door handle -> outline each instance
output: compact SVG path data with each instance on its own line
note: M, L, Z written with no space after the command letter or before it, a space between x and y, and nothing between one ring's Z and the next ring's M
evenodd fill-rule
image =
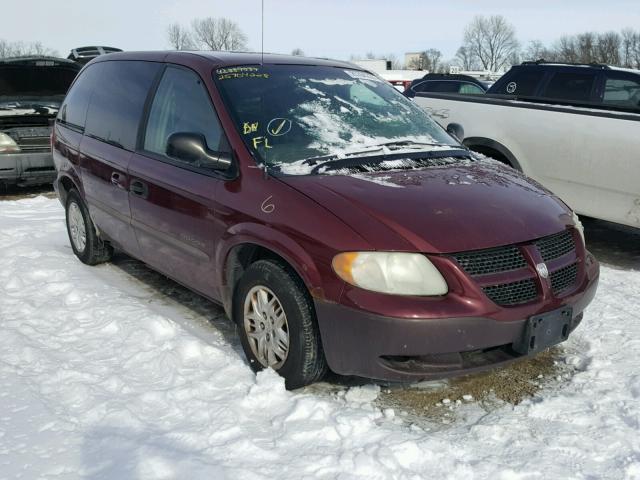
M116 186L120 188L124 188L124 186L122 183L123 178L124 180L124 175L121 174L117 172L113 172L111 176L111 183Z
M147 198L148 194L148 188L147 184L139 180L133 180L130 184L129 189L131 194L144 198Z

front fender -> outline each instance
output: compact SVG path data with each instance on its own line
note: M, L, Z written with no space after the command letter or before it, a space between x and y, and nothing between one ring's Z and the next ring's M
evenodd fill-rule
M297 240L286 234L269 226L256 223L247 222L234 225L229 229L217 244L215 254L216 263L219 267L217 271L221 299L225 309L229 311L232 295L232 286L228 284L227 270L229 257L235 247L249 244L265 248L285 260L294 271L298 274L313 297L322 300L339 297L343 282L336 277L336 282L329 286L325 284L321 270L324 266L319 266L302 245ZM331 269L330 265L325 265L324 269Z

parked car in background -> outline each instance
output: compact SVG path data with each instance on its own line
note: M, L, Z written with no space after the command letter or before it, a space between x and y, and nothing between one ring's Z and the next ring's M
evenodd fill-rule
M51 153L50 139L52 122L69 87L82 67L78 63L64 59L48 57L19 57L8 59L0 59L0 185L17 185L22 186L52 182L56 175Z
M65 211L71 247L80 261L91 265L107 261L116 247L221 305L237 325L244 351L253 370L271 367L283 376L289 389L319 380L328 368L341 374L405 381L454 375L491 367L538 352L567 339L595 294L599 273L597 261L585 248L581 223L560 199L500 162L479 160L384 80L349 63L291 56L209 52L116 53L96 59L80 73L58 114L52 139L58 175L55 185Z
M83 65L87 63L98 56L111 53L122 52L122 50L118 48L111 47L105 46L87 46L85 47L80 47L72 50L67 58L71 60L75 61Z
M580 214L640 228L640 72L601 65L550 64L543 62L530 62L514 67L501 78L482 96L466 96L435 93L418 93L414 100L445 128L450 126L464 132L460 139L469 148L499 160L535 179L557 194Z
M471 76L458 74L440 74L430 73L419 79L412 80L411 84L407 85L403 93L406 97L413 98L417 92L429 92L448 93L478 95L484 94L488 88L488 84Z

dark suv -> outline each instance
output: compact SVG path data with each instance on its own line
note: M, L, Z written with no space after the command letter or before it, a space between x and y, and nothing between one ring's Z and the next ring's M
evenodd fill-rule
M403 93L406 97L413 98L416 93L424 92L447 93L472 94L472 95L483 94L487 91L487 84L471 76L459 74L428 74L421 78L413 80L407 87Z
M221 305L237 324L243 347L252 369L274 368L292 389L320 379L328 367L338 373L394 380L414 380L458 374L489 367L535 353L567 339L596 292L599 265L585 247L581 225L571 210L557 197L506 166L478 158L453 139L422 110L382 79L349 63L292 56L206 52L151 52L108 54L89 63L78 76L57 117L53 138L54 158L59 173L55 186L66 211L67 227L73 251L82 262L92 265L109 259L115 247Z
M525 63L513 67L488 90L486 94L504 95L524 99L537 99L559 103L591 106L640 112L640 71L613 67L600 64L566 64L538 61Z

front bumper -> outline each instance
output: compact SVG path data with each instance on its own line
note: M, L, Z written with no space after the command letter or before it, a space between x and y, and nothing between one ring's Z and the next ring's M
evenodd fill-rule
M20 153L0 154L0 184L24 186L51 183L56 177L56 172L51 152L39 152L37 153Z
M389 317L316 299L315 304L325 355L330 368L340 375L354 375L381 380L398 381L417 381L466 374L488 369L524 357L511 347L523 338L527 318L504 320L504 309L494 318L483 316L443 317L437 312L433 318ZM562 306L571 306L573 310L570 331L574 330L582 320L584 310L595 296L599 275L599 268L594 258L583 285L571 295L547 306L549 311Z

